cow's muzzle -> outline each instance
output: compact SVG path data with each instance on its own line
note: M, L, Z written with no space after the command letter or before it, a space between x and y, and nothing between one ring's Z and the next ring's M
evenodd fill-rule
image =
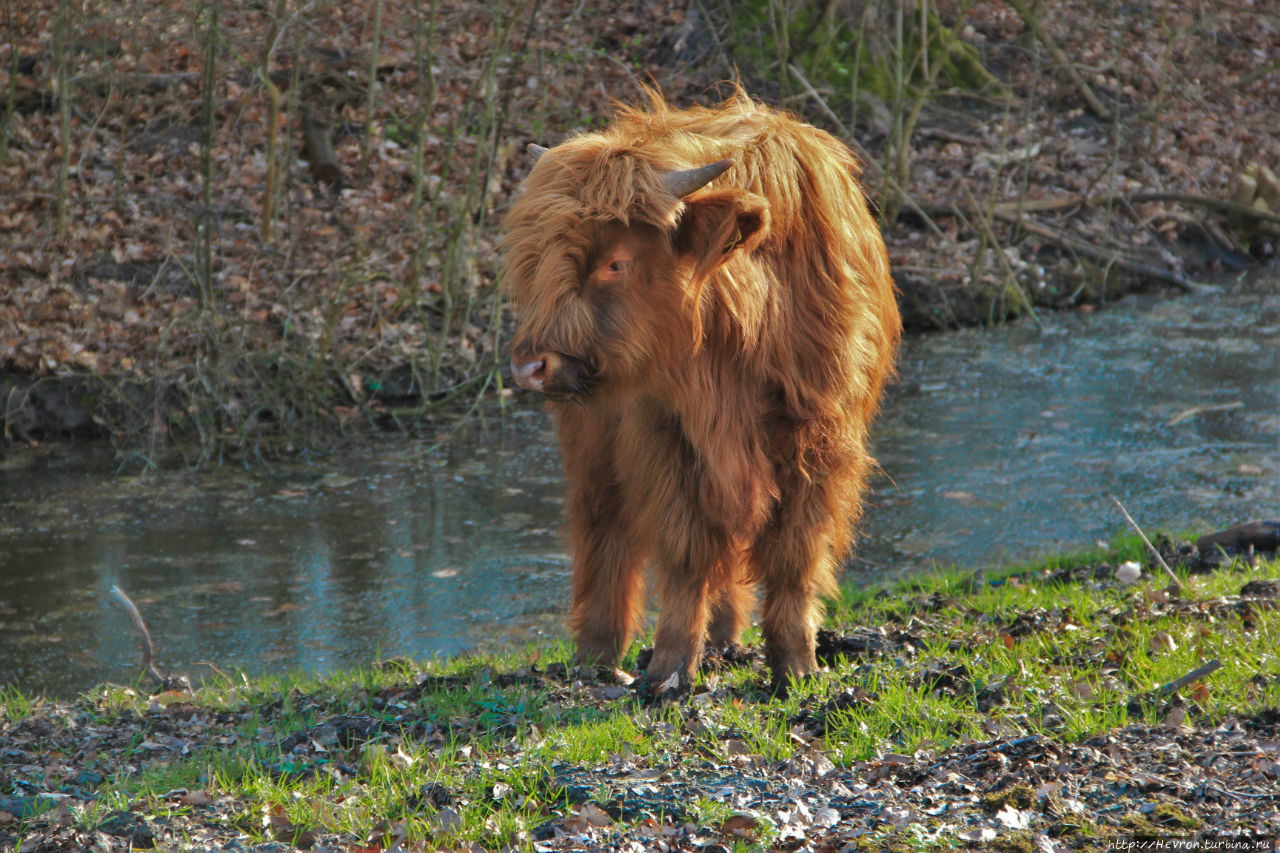
M545 386L546 372L546 362L545 358L531 361L521 362L513 358L511 364L512 376L517 385L527 390L541 392Z
M546 352L527 357L513 354L511 361L512 379L522 388L555 398L570 398L585 395L589 391L592 380L592 371L586 362L573 357L553 352Z

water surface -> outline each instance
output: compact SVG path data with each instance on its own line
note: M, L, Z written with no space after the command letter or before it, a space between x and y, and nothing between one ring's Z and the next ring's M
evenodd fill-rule
M402 654L426 657L558 633L566 601L568 556L559 535L562 487L552 428L540 408L519 406L503 419L473 424L443 442L402 443L267 470L120 476L107 449L75 443L5 449L0 457L0 682L64 697L103 681L134 682L140 671L134 628L108 589L118 583L137 600L155 637L162 665L197 675L220 670L318 672ZM980 567L1088 545L1125 527L1108 496L1117 495L1147 530L1214 529L1280 512L1280 316L1274 278L1211 295L1131 300L1102 312L1047 315L1042 323L910 338L875 436L881 468L848 582L861 583L947 564Z

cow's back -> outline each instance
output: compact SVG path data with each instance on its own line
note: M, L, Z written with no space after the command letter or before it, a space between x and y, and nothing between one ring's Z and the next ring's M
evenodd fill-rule
M901 327L885 245L857 178L861 168L850 150L828 133L759 105L741 93L719 109L671 110L657 100L642 110L627 110L610 132L640 147L662 167L676 169L727 158L736 164L715 186L735 186L766 199L771 230L753 254L739 253L714 274L706 286L714 309L704 313L707 347L725 347L727 357L750 361L762 394L781 394L784 420L792 424L797 445L786 450L799 467L849 482L830 508L834 515L853 521L871 461L866 449L868 429L892 366ZM848 540L841 535L835 545L842 551Z

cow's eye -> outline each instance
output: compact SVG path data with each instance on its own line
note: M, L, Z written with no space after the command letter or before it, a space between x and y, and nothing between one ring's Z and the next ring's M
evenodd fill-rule
M608 282L621 279L630 269L633 259L626 256L623 256L614 258L599 268L597 275L598 280L602 282Z

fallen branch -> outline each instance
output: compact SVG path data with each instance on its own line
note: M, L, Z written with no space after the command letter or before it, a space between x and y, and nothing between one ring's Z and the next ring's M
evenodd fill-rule
M1150 691L1133 695L1129 700L1126 707L1131 716L1153 711L1158 703L1166 699L1184 687L1200 680L1222 667L1219 660L1213 659L1178 678L1164 684ZM1165 707L1165 712L1174 712L1174 707Z
M1186 204L1210 207L1224 212L1275 224L1280 224L1280 215L1269 211L1227 200L1189 193L1168 191L1144 191L1122 198L1133 203L1143 203L1159 201L1169 201Z
M1280 214L1274 213L1227 200L1189 193L1156 190L1139 192L1127 195L1115 194L1097 196L1075 195L1054 198L1001 202L995 205L996 215L1006 219L1011 215L1060 210L1083 206L1098 206L1116 203L1139 204L1161 201L1166 201L1211 208L1224 212L1280 225Z
M1195 282L1178 273L1140 262L1127 259L1115 251L1098 246L1022 216L1015 210L998 206L994 211L995 216L1066 249L1097 259L1107 264L1137 275L1166 282L1188 292L1199 292L1217 290L1213 286Z
M1111 498L1118 508L1125 519L1137 533L1155 557L1170 579L1172 589L1179 590L1183 587L1181 583L1158 551L1152 544L1143 531L1118 499L1113 496Z
M1209 412L1226 411L1241 408L1245 405L1243 401L1234 401L1229 403L1195 406L1184 410L1166 422L1165 426L1172 426L1182 421L1200 414Z
M1213 549L1223 550L1228 549L1237 553L1252 553L1256 551L1264 551L1275 552L1280 549L1280 521L1271 520L1244 523L1225 530L1203 535L1197 539L1195 543L1198 550L1205 553Z

